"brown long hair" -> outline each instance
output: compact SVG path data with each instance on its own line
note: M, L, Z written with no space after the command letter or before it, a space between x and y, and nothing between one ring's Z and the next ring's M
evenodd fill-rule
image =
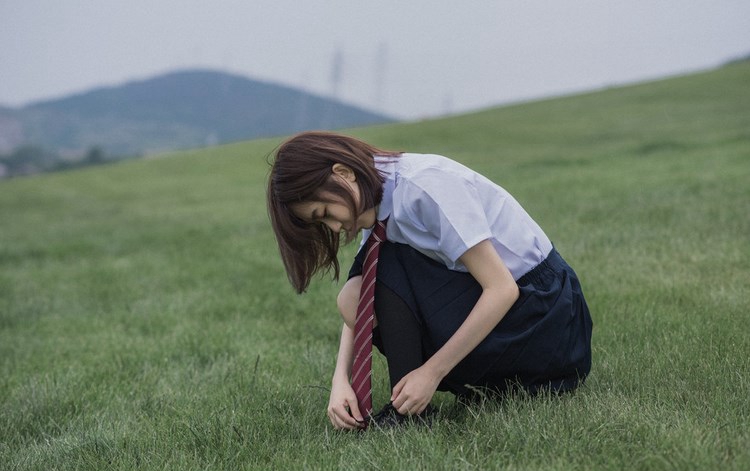
M297 134L281 144L276 153L268 182L267 195L268 212L288 278L298 293L305 292L313 275L322 269L326 272L333 272L333 278L338 279L340 271L337 255L341 237L324 224L306 222L296 216L291 209L292 205L310 201L322 201L321 192L329 193L341 199L351 210L355 221L362 212L379 204L382 198L383 177L375 167L373 157L377 155L398 156L398 152L384 151L355 138L339 134L317 131ZM358 207L350 190L332 178L332 166L337 163L344 164L353 170L361 193ZM346 242L350 242L355 234L347 234Z

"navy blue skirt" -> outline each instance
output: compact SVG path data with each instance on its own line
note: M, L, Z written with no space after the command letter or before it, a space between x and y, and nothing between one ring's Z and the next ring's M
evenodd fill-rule
M576 274L554 248L545 260L517 281L520 293L519 298L489 335L443 379L439 389L469 395L474 388L487 388L500 393L514 387L521 387L532 393L545 389L562 392L576 388L590 372L592 320ZM462 324L482 294L482 288L471 274L452 270L405 244L386 242L381 247L377 273L378 281L397 294L409 307L422 327L424 352L427 358L441 348ZM348 277L360 275L364 251L359 251ZM382 350L376 331L373 342Z

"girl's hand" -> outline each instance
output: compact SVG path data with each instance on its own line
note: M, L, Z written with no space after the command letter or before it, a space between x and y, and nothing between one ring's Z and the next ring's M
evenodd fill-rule
M418 414L424 411L429 404L439 384L441 378L425 365L412 371L402 378L393 389L391 400L394 408L400 413L406 415Z
M348 379L333 379L331 393L327 410L327 414L334 428L350 430L361 428L364 426L364 420L358 408L356 396L353 389L349 383Z

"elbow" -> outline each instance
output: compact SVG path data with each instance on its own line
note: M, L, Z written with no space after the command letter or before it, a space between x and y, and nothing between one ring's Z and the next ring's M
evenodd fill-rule
M515 282L506 287L507 295L507 297L511 303L512 304L516 302L520 296L520 291L518 286Z
M337 298L337 308L340 315L345 324L351 328L353 327L353 319L350 318L351 308L351 304L350 299L344 292L340 292Z
M494 294L495 303L498 305L507 307L508 309L517 301L520 296L520 291L518 285L514 282L512 283L506 283L496 286L490 290Z
M337 299L337 308L342 319L346 325L353 329L356 317L356 313L359 299L359 292L361 285L361 277L354 277L347 282L339 293Z

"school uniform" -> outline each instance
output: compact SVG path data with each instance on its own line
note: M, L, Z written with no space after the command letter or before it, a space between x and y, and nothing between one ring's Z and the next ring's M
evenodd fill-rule
M403 301L420 326L425 360L439 349L461 325L476 303L483 289L458 259L469 249L485 239L490 241L519 286L520 297L489 335L444 378L438 389L468 395L471 386L504 391L513 383L533 392L546 387L560 392L573 389L588 375L591 365L591 339L592 321L575 272L562 258L539 226L506 190L483 176L452 160L438 155L405 153L398 157L375 156L375 165L385 178L377 219L387 221L387 241L381 246L376 278ZM360 250L350 271L350 277L360 274L364 253ZM382 340L376 327L373 343L382 350ZM369 231L363 231L363 242L369 235Z

